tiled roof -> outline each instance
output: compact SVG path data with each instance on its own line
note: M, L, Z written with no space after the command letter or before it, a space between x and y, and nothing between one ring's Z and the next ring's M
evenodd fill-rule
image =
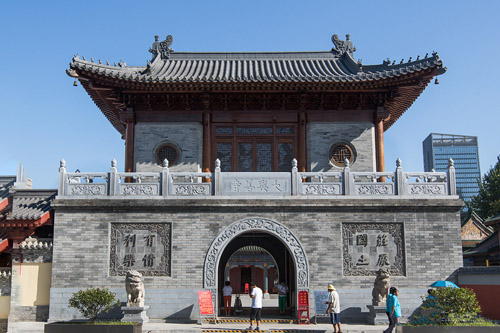
M358 63L347 53L340 57L331 52L293 52L271 53L181 53L173 52L169 59L162 59L159 55L150 63L144 67L111 66L81 59L76 55L70 65L71 69L96 74L103 77L131 82L150 83L172 83L195 82L227 83L244 82L328 82L333 83L378 81L398 77L428 69L437 68L443 72L442 63L436 53L431 57L405 63L390 65L388 61L383 64L365 66Z
M18 190L13 193L13 201L12 212L8 215L7 220L36 220L40 218L51 209L51 203L54 199L57 193L57 190Z
M9 190L14 184L16 180L16 176L0 176L0 202L9 196Z

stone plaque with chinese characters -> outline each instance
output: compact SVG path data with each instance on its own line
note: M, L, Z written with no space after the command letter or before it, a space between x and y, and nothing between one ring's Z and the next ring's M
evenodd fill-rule
M111 223L110 262L110 275L125 275L128 270L137 270L144 276L170 276L171 223Z
M291 187L291 180L290 173L280 172L259 173L257 177L255 172L240 172L236 173L222 173L221 194L224 195L252 196L273 195L289 195Z
M404 227L403 223L342 223L342 230L343 252L343 267L344 275L354 276L373 275L381 268L385 268L389 269L392 276L401 276L405 275L405 266Z

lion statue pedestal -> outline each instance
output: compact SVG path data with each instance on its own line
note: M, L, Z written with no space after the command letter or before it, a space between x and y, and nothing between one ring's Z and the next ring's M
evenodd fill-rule
M372 305L367 306L370 312L367 319L369 323L374 325L383 324L388 324L388 319L386 313L386 300L388 295L390 284L390 273L388 269L382 268L377 271L373 289L372 292Z
M139 272L134 270L129 270L126 275L125 286L127 294L127 306L121 308L123 315L122 322L129 322L146 323L150 320L146 313L146 310L149 309L149 306L144 306L145 291L143 282L142 281L142 276Z

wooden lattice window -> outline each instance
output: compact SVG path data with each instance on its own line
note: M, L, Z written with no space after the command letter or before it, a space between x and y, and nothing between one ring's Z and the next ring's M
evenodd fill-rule
M179 153L177 148L171 144L162 144L156 151L156 162L161 165L166 158L169 162L169 166L175 165L179 157Z
M347 143L341 142L343 143L337 143L332 146L330 150L330 161L335 165L340 167L344 167L346 158L350 163L353 163L355 159L355 152L354 147Z

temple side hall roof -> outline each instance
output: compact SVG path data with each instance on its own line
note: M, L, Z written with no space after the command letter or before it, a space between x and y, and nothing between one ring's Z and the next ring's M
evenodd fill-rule
M35 220L41 218L43 215L51 210L51 203L57 194L57 190L33 190L16 190L13 194L12 212L7 216L7 220Z
M9 190L14 184L16 180L16 176L0 176L0 202L9 196Z

